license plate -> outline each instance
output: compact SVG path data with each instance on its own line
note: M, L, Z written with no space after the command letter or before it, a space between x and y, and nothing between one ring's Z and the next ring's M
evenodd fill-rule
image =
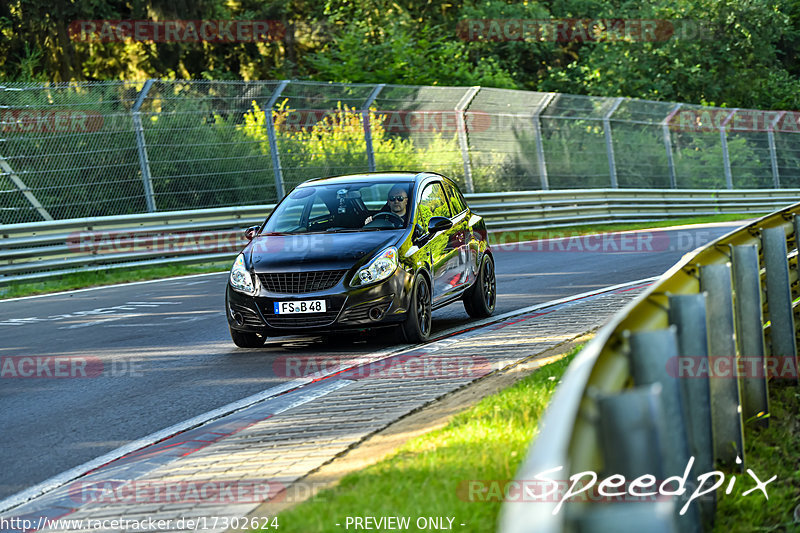
M278 314L318 313L326 312L326 304L325 300L310 300L308 301L294 301L274 302L274 313Z

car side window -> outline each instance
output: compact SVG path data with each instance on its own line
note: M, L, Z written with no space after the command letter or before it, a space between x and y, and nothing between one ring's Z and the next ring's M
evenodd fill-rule
M433 183L426 186L422 193L417 209L416 223L423 228L427 228L429 220L434 216L441 216L451 218L451 212L441 183Z
M456 186L448 183L446 184L446 188L454 216L463 212L467 209L467 205L465 200L461 193Z

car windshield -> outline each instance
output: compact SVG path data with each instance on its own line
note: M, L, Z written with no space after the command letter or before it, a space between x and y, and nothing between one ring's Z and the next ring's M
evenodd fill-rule
M267 222L262 233L296 234L303 233L343 232L386 230L406 228L411 207L409 195L411 183L373 182L353 182L355 183L312 184L297 188L278 206Z

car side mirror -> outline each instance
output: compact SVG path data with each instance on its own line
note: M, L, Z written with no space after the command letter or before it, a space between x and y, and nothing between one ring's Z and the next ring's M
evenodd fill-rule
M256 235L260 227L261 226L254 226L247 228L244 232L244 236L248 241L252 241L253 239Z
M448 230L454 226L451 220L445 217L438 216L434 216L429 220L428 227L428 233L432 236L437 233Z

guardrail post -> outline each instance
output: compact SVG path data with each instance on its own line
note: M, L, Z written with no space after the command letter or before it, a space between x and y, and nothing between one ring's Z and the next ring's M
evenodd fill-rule
M604 422L598 426L606 471L636 477L646 474L650 474L662 479L670 475L664 464L664 459L670 452L663 437L670 431L664 425L667 419L662 399L663 387L659 382L638 386L613 395L604 395L599 397L597 402L599 414L598 419Z
M709 383L708 373L701 370L703 362L708 363L708 341L706 319L706 294L669 294L668 299L669 308L668 315L669 323L677 329L678 355L677 364L670 366L678 378L682 395L683 416L686 423L687 442L690 456L695 457L695 463L692 471L695 478L699 475L713 470L713 443ZM706 530L710 530L713 523L716 506L716 493L710 493L700 503L702 521Z
M720 125L720 132L722 152L723 157L724 173L726 182L726 186L729 190L733 188L731 167L730 164L729 152L727 142L727 135L726 131L728 122L730 121L738 109L734 109L723 121Z
M779 169L777 161L777 152L775 143L774 128L780 120L787 112L782 110L770 124L767 131L768 139L768 144L770 152L770 158L773 180L773 184L776 189L781 187Z
M276 202L281 200L285 194L283 177L277 142L273 117L273 107L285 88L290 82L287 80L282 80L276 88L268 101L267 108L265 115L267 126L267 131L274 176L276 191Z
M468 142L466 130L465 111L480 89L479 85L469 88L458 103L455 108L459 143L462 155L464 169L465 181L467 192L471 193L475 192L472 176L472 172Z
M156 212L156 206L148 157L142 122L141 120L140 109L144 102L155 80L149 78L145 83L137 98L131 110L135 133L144 193L147 210L149 212Z
M599 414L598 419L603 421L598 426L604 462L604 475L619 474L630 480L647 474L662 480L672 474L667 465L671 455L669 417L665 409L664 386L658 382L635 387L613 395L597 397L597 405ZM679 531L676 521L676 499L652 503L635 501L595 505L584 510L578 509L569 513L569 521L579 533L619 531L622 522L633 531ZM636 512L646 510L651 511L640 515ZM653 513L656 507L662 512Z
M376 172L376 167L371 130L371 126L369 113L369 109L386 84L378 84L373 90L361 108L362 122L364 132L368 165L369 172Z
M677 179L674 162L669 125L671 120L684 104L680 103L674 107L661 123L664 143L667 157L668 168L670 177L670 187L674 189L677 188Z
M735 301L736 339L740 358L745 358L743 367L745 375L740 377L742 397L742 416L745 421L755 420L758 425L767 427L769 410L764 351L763 318L762 308L760 270L757 247L753 245L731 246Z
M718 462L733 466L738 455L744 461L744 443L738 379L731 379L736 371L736 353L731 276L731 270L728 264L713 264L700 266L700 288L707 293L707 319L709 339L709 370L712 422L715 457Z
M684 473L690 457L687 435L687 422L684 417L684 409L677 375L671 375L671 364L677 360L678 348L675 326L663 330L643 331L629 334L631 376L635 385L648 385L659 384L662 388L660 397L663 415L662 425L664 431L659 443L662 450L663 472L664 476L679 476ZM700 531L698 507L692 504L687 514L676 518L681 524L681 531ZM682 508L689 496L684 495L677 499L677 507Z
M542 190L549 190L549 181L547 173L547 169L542 137L541 128L540 115L548 106L555 96L555 93L548 93L537 108L532 118L536 137L536 146L537 160L540 179L540 185Z
M635 385L648 385L660 382L662 389L661 397L664 413L666 434L663 443L669 451L665 460L665 474L668 476L682 473L689 459L685 427L683 421L683 411L679 385L676 377L669 374L668 370L678 354L675 328L633 333L629 336L631 373Z
M623 101L624 97L617 97L608 111L603 115L603 124L605 141L608 160L611 188L618 188L618 180L613 145L612 132L610 124L610 116L616 111Z
M767 318L770 322L770 357L792 358L797 370L797 349L790 283L787 259L787 247L785 231L783 227L763 229L761 238L766 274L767 304ZM780 368L784 365L779 363Z

